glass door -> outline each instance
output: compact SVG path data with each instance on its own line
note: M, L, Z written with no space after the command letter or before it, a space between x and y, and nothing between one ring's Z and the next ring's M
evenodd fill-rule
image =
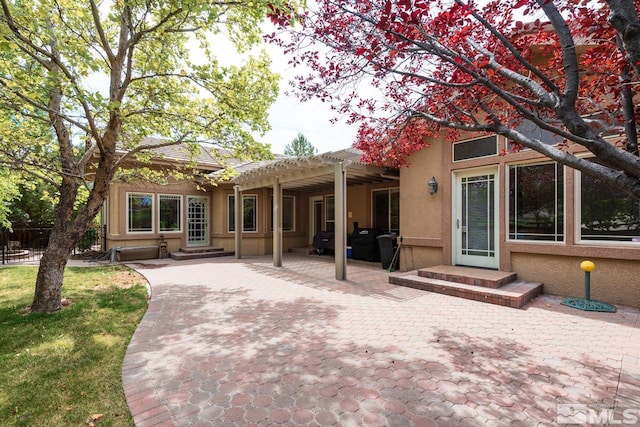
M497 175L498 170L495 168L457 173L455 177L455 193L453 211L454 264L494 269L498 269L499 265L498 252L498 198L496 193Z
M200 196L187 196L187 246L209 246L209 219L208 198Z

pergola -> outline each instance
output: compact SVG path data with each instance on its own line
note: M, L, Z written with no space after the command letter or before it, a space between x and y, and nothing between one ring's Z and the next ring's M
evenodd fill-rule
M289 158L267 162L252 163L237 167L238 174L233 178L235 199L235 224L242 224L243 213L242 192L253 189L269 187L273 187L273 216L274 220L273 243L273 266L282 267L283 234L282 225L282 197L283 189L302 189L313 191L330 188L333 184L335 203L335 277L339 280L346 280L347 213L346 208L346 186L385 182L398 179L397 171L381 168L360 162L362 153L358 150L350 148L340 151L326 153L304 158ZM235 226L235 257L242 258L242 226Z

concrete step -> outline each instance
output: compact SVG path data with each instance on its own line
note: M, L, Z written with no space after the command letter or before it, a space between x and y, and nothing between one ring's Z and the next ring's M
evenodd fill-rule
M178 251L185 253L194 253L211 252L215 252L222 251L225 249L221 247L209 246L197 246L195 247L181 247Z
M186 260L195 259L210 258L228 256L232 256L236 253L233 251L215 250L217 251L201 252L192 252L188 253L184 252L171 252L170 257L175 260Z
M441 280L445 281L491 288L499 288L517 280L517 274L512 272L499 271L477 268L440 265L418 270L418 275L422 277Z
M520 281L515 281L503 286L499 288L491 288L424 277L418 275L414 273L404 275L393 275L389 277L389 282L393 284L462 298L515 308L520 308L538 296L542 294L543 288L543 284Z

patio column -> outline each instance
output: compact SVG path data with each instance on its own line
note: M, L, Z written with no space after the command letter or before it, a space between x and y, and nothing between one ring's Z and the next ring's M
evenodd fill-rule
M282 191L282 186L279 181L279 177L276 176L273 188L273 214L272 212L273 220L273 265L276 267L282 267Z
M335 209L334 213L335 217L335 231L334 240L335 244L334 248L335 256L335 276L337 280L346 280L346 166L343 162L335 163L335 177L334 181Z
M242 203L242 194L238 185L234 185L234 213L235 235L235 259L242 259L242 241L243 219L243 209L244 203Z

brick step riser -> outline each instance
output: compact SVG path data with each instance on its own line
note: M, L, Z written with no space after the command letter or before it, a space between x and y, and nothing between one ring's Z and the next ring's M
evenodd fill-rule
M517 280L517 274L513 274L499 280L481 279L469 276L465 276L448 274L429 272L431 271L418 270L418 276L433 279L442 280L455 283L459 283L495 289L504 286Z
M447 287L433 283L427 283L423 281L419 281L406 277L390 276L389 281L392 284L451 296L504 306L515 308L520 308L542 294L542 285L539 286L520 296L516 297L492 294L491 291L484 290L480 287L476 290L455 288L455 283Z
M182 252L174 253L170 253L170 257L175 260L189 260L193 259L214 258L228 256L233 256L236 252L215 251L213 252L186 253Z

